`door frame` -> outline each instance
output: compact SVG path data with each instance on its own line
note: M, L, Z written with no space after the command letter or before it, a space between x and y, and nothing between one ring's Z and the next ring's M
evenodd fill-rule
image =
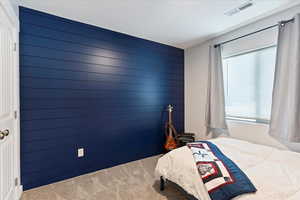
M19 38L20 26L18 12L18 0L0 0L0 9L4 10L12 26L14 35L13 34L14 46L14 59L13 82L14 86L13 97L14 97L13 108L15 113L14 132L14 149L15 159L14 163L15 163L14 169L15 183L16 183L15 188L15 200L20 200L23 190L21 183L21 179L20 156L20 102L19 73Z

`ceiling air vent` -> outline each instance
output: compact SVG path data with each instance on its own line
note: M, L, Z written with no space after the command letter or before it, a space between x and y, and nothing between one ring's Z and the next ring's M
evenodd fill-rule
M254 4L252 0L249 1L243 4L236 8L234 8L224 13L225 15L230 16L234 15L242 11L243 10L244 10L252 6L254 5L252 4Z

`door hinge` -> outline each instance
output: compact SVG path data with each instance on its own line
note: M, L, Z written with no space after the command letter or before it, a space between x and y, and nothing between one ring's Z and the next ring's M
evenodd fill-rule
M17 51L17 46L16 41L13 46L13 50L16 51Z
M16 120L18 116L18 112L16 111L14 111L14 117Z
M15 186L18 186L19 183L17 182L19 182L18 179L19 178L15 178Z

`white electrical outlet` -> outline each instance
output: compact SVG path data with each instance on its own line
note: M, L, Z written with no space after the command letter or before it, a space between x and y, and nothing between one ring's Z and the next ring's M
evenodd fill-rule
M78 151L78 157L84 157L84 148L79 148Z

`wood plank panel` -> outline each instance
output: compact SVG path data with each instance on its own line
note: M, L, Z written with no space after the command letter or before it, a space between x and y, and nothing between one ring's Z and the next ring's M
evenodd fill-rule
M175 125L179 132L184 130L184 50L81 23L21 7L20 12L21 27L20 38L21 130L21 143L22 183L25 190L86 173L154 155L161 153L164 140L163 122L167 116L164 110L167 105L172 103L175 107L174 118ZM85 157L77 158L77 148L85 148Z

